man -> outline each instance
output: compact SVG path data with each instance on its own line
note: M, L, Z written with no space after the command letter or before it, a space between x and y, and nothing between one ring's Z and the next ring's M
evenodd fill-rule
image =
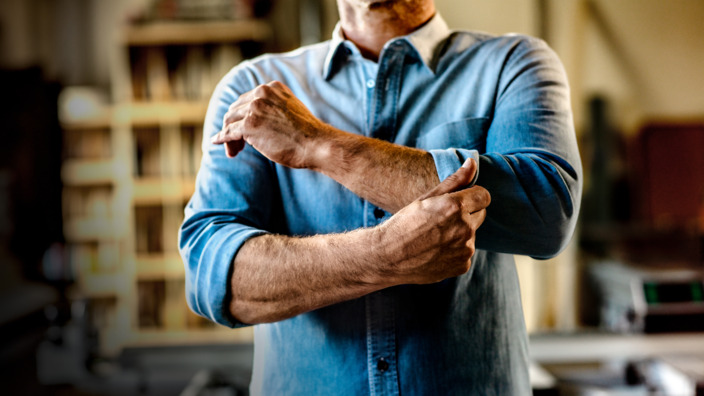
M576 219L581 191L581 169L572 123L566 80L560 62L542 41L522 36L493 37L470 32L450 32L430 0L338 0L340 19L332 40L282 55L269 55L241 64L225 76L214 93L205 122L202 165L180 234L181 252L186 266L188 303L195 312L230 327L256 324L252 394L341 395L432 394L529 395L527 343L513 253L545 258L557 254L569 241Z

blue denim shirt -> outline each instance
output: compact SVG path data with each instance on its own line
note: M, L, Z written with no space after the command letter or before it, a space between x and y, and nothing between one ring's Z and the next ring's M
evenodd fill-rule
M193 311L227 327L245 326L230 315L226 303L233 258L246 239L268 232L299 236L341 232L378 225L391 216L328 177L313 171L290 169L270 162L248 145L235 159L226 158L224 147L210 144L210 137L220 130L224 113L237 96L273 79L285 83L318 118L342 130L431 151L441 181L458 169L468 156L479 160L478 184L490 190L493 200L476 238L477 250L469 273L431 285L401 285L275 323L256 326L252 394L279 395L530 395L527 366L528 348L513 253L543 258L557 254L569 241L575 224L581 195L581 167L574 133L565 74L555 54L540 40L518 35L496 37L478 33L450 31L438 15L418 31L386 43L377 63L363 58L351 42L344 40L339 27L331 40L281 55L266 55L238 65L222 79L211 100L204 127L203 158L194 195L187 206L180 234L180 250L185 263L187 300Z

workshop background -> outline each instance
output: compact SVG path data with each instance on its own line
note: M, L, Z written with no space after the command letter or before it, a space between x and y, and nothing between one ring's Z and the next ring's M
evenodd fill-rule
M0 5L0 116L3 140L0 146L0 367L4 394L113 395L245 395L251 370L252 330L220 328L190 313L183 290L183 265L177 252L177 233L199 164L202 122L210 93L221 76L240 61L267 52L281 52L329 38L337 19L335 0L1 0ZM528 34L546 39L562 59L570 81L575 122L585 173L585 192L578 230L569 248L554 260L540 261L517 256L526 323L531 336L531 377L536 395L703 395L704 391L704 44L704 1L691 0L436 0L436 6L451 28Z

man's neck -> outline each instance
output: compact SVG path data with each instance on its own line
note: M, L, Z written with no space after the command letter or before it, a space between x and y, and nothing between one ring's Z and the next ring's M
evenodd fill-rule
M429 0L397 0L374 2L355 0L338 0L338 7L340 15L341 26L346 38L353 42L360 50L364 57L376 61L385 43L394 38L411 33L429 21L435 13L433 1Z

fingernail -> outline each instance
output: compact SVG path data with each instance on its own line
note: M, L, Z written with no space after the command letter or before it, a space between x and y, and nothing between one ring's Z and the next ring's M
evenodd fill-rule
M220 134L218 133L216 134L215 135L211 137L211 143L214 143L218 141L219 140L219 136Z
M473 159L471 158L467 158L469 159L466 159L464 163L462 165L463 168L468 168L470 165Z

